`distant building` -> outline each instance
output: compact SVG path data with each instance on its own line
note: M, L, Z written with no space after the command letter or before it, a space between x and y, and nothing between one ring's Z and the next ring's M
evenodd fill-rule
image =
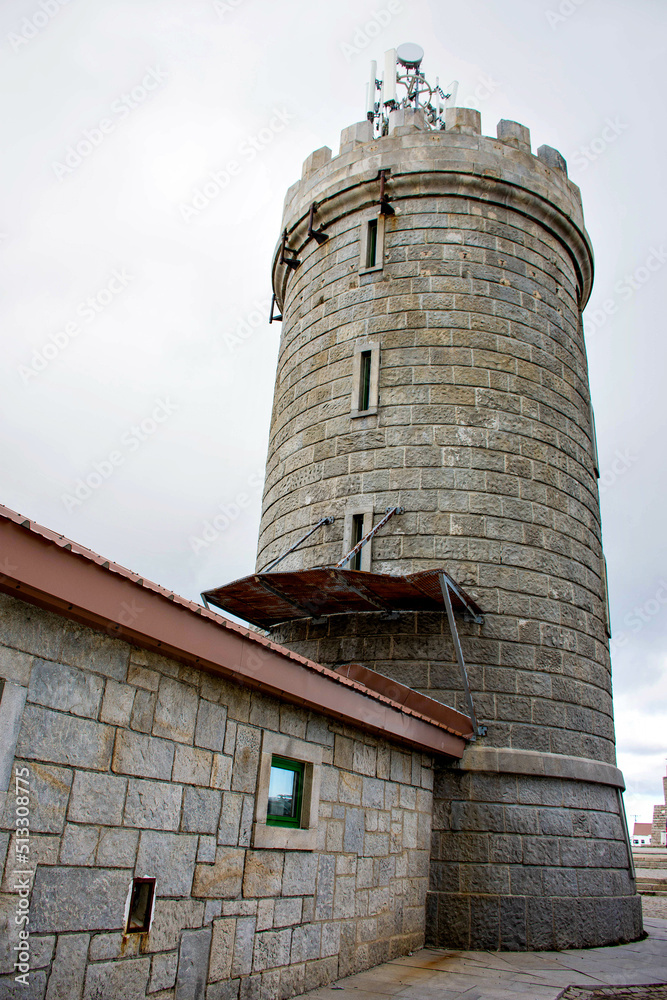
M633 846L650 846L651 842L652 824L635 822L633 830L632 841Z
M651 834L651 846L656 847L667 846L667 776L663 776L663 794L665 804L654 805L653 818Z

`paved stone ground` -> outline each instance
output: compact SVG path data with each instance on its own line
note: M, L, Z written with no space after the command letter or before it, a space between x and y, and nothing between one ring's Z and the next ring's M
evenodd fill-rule
M341 991L358 1000L500 1000L552 1000L579 997L591 1000L599 996L630 997L634 1000L657 1000L662 992L649 989L600 994L601 988L617 985L667 984L667 920L648 917L644 921L649 937L640 942L614 947L551 952L460 952L426 949L340 981L331 987L322 988L305 995L310 1000L339 1000ZM579 988L577 992L564 992L571 986Z

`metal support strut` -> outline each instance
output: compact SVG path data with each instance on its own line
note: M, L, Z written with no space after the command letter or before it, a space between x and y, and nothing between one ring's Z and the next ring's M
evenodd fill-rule
M276 295L274 291L272 298L270 312L269 320L269 324L275 321L282 321L283 319L282 314L277 314L275 311L276 299Z
M440 584L454 646L456 657L461 674L469 716L475 734L481 736L486 734L486 727L479 726L476 715L469 686L468 678L450 596L448 581L443 573L439 573Z
M404 507L397 507L387 508L385 515L380 522L365 535L343 558L331 568L340 569L353 558L391 518L395 514L404 514Z
M386 180L387 170L381 170L379 174L380 180L380 214L385 216L389 215L392 216L396 214L389 202L389 197L386 191Z
M264 573L268 572L276 565L297 548L315 532L320 526L334 523L334 519L331 515L322 518L301 538L287 550L282 554L268 564L261 572Z
M310 209L308 230L307 235L313 238L321 245L329 238L328 234L324 232L322 228L318 230L314 230L314 217L318 207L317 203L313 202Z
M282 244L280 262L290 268L296 270L300 266L301 262L298 258L298 251L287 246L288 234L285 228L282 238ZM288 253L295 255L289 258L284 255Z

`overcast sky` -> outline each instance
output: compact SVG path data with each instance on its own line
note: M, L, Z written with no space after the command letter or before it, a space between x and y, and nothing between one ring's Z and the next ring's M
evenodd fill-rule
M424 45L426 76L460 80L459 103L480 108L484 133L494 135L499 118L514 119L530 127L534 150L544 142L561 150L583 194L585 216L596 254L596 281L585 321L602 475L602 508L614 634L612 647L619 761L628 780L627 813L646 821L659 800L667 750L667 567L665 557L665 327L663 294L667 260L664 0L347 0L325 4L292 0L1 0L0 17L4 103L0 243L3 262L0 502L190 598L253 570L280 325L267 325L271 256L279 231L284 194L312 150L327 144L337 153L340 129L363 118L368 61L404 40ZM223 509L231 525L214 536L205 524Z

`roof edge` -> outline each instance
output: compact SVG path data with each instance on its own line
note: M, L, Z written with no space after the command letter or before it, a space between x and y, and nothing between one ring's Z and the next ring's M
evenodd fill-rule
M283 699L332 716L341 721L430 752L461 758L472 729L468 719L460 715L461 733L452 732L451 722L445 729L436 714L430 719L422 704L419 713L360 683L336 673L169 591L0 505L0 536L3 559L0 576L1 591L112 636L183 662L196 668L227 677Z

